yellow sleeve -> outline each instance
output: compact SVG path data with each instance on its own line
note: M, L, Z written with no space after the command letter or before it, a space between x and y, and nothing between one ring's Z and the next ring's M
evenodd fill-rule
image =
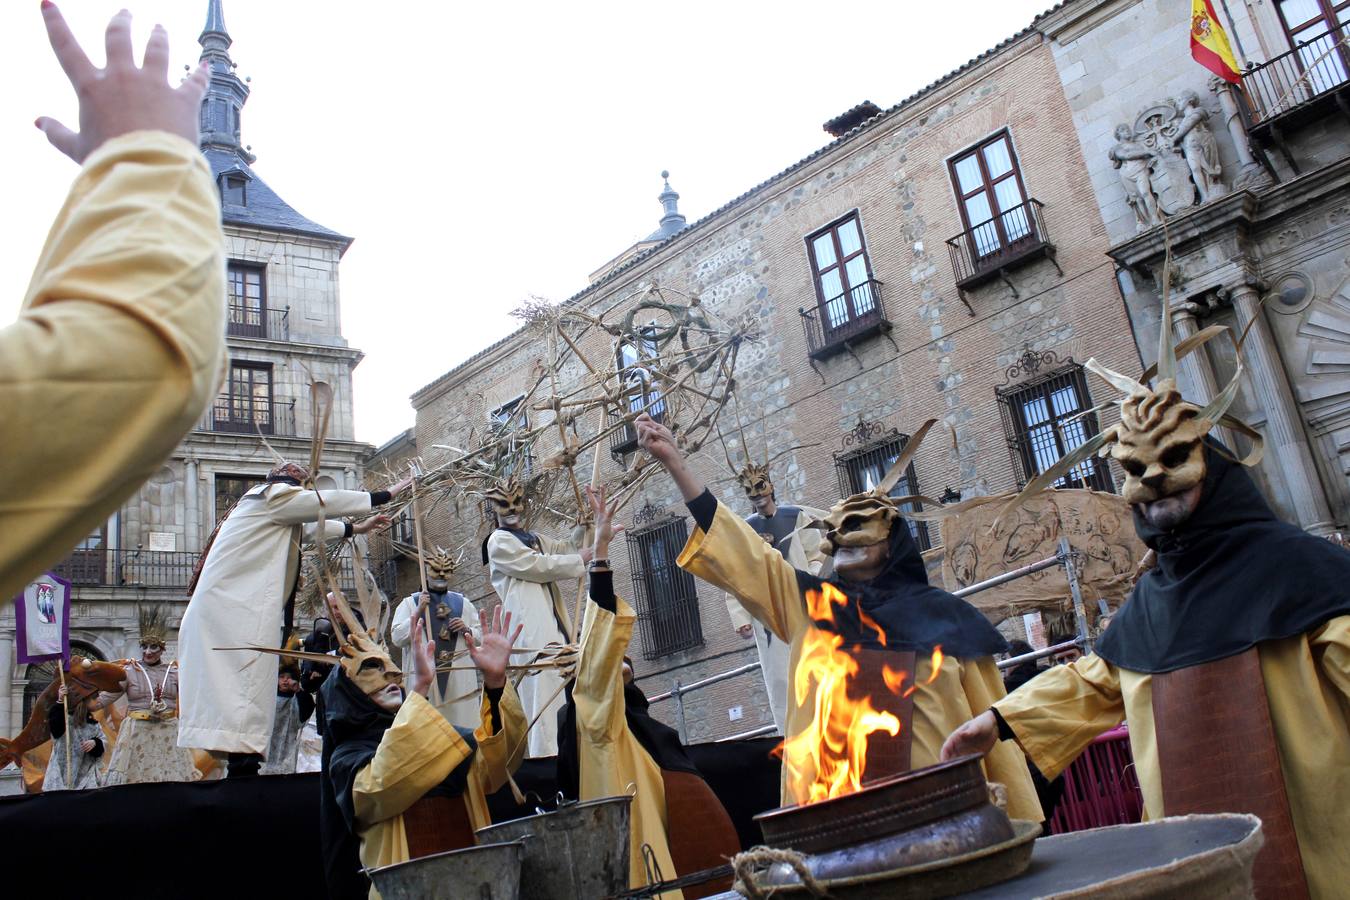
M420 694L412 691L403 703L391 727L385 732L371 761L357 773L352 790L353 804L359 827L367 828L377 822L398 816L443 780L473 752L469 745L452 725Z
M616 597L616 612L612 613L592 601L588 602L584 615L576 680L573 688L579 744L585 748L611 744L626 728L622 673L623 655L631 638L636 618L635 610L621 599Z
M579 553L546 554L534 551L517 538L502 531L495 531L489 539L488 547L489 561L492 570L501 572L510 577L530 582L545 584L567 579L581 578L586 568Z
M484 693L480 706L481 724L475 732L478 750L470 776L476 780L484 794L490 794L500 789L520 766L526 750L526 730L529 724L514 685L509 677L497 704L502 727L495 733L489 733L491 719L489 701Z
M1015 734L1017 741L1047 779L1054 779L1080 754L1096 736L1122 723L1125 712L1118 671L1111 665L1094 654L1080 658L1071 664L1051 667L993 705Z
M985 757L985 767L989 779L1004 784L1008 794L1008 814L1014 818L1040 822L1045 819L1023 753L1010 742L999 742ZM983 711L1006 696L1006 690L1000 673L991 656L972 661L961 661L961 685L971 711Z
M790 642L795 634L810 625L798 586L796 570L749 525L719 502L712 525L708 532L696 527L677 561L680 566L695 576L735 595L748 613L767 627L782 640Z
M220 384L224 363L224 247L218 195L206 161L195 144L164 132L134 132L107 142L87 160L49 234L17 320L0 330L0 417L7 438L0 459L0 602L8 602L30 577L53 564L110 515L150 477L197 421Z
M1339 690L1343 698L1350 702L1350 616L1340 616L1329 621L1309 635L1311 647L1320 658L1320 668L1324 677Z

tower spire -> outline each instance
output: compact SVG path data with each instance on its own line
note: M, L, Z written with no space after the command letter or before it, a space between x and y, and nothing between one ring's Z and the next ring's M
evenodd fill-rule
M203 149L216 149L232 152L245 164L252 163L255 157L244 148L241 142L241 114L250 92L249 87L235 74L235 65L229 53L232 40L226 28L223 12L223 0L208 0L207 20L198 41L202 48L200 60L208 64L211 74L209 85L202 103L201 130L201 144Z
M660 221L660 227L645 240L664 240L672 236L685 228L688 220L678 211L678 202L680 195L669 185L669 171L662 171L661 176L664 182L664 189L658 198L663 206L663 215Z

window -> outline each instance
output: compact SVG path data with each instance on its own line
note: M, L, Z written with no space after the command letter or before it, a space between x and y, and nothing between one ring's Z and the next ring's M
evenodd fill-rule
M646 411L652 418L661 421L665 410L663 396L650 371L643 363L658 356L659 352L655 339L650 336L638 341L624 341L617 347L617 359L620 382L627 408L626 413L634 414ZM617 455L631 452L637 448L636 430L630 422L623 428L616 431L611 441L611 453ZM644 329L642 333L647 336L653 333L651 329Z
M264 434L274 434L274 425L272 403L272 368L270 364L241 361L231 361L225 396L217 400L214 410L213 430L246 433L253 433L256 429Z
M525 397L521 395L513 400L489 411L490 427L497 437L506 437L517 431L527 432L529 427L528 408L524 404ZM533 470L533 458L532 447L525 443L526 435L522 434L521 438L508 441L500 446L498 465L502 476L515 475L522 478L529 476ZM488 521L493 521L489 514Z
M871 268L858 215L853 213L807 237L807 242L822 322L828 340L829 333L843 328L860 319L875 315L878 311Z
M1033 234L1034 229L1025 204L1026 196L1016 156L1011 146L1009 133L1004 131L950 161L951 177L958 196L961 215L966 230L972 232L972 253L978 257L985 257Z
M1019 476L1019 488L1068 453L1099 432L1099 425L1095 413L1080 415L1092 405L1082 367L1071 361L1066 365L1055 368L1028 381L998 390L1007 438ZM1054 487L1084 488L1112 492L1114 488L1107 461L1094 457L1084 461L1055 483Z
M627 543L644 658L654 659L703 645L695 581L692 575L679 567L676 561L687 540L687 524L683 517L671 517L630 532Z
M908 443L909 436L893 430L888 434L858 449L837 455L835 461L841 497L875 489ZM914 466L911 461L904 475L888 495L896 497L918 494L919 490ZM905 519L920 550L929 550L932 546L926 523ZM916 511L922 508L918 503L908 502L900 505L901 511ZM857 433L863 433L861 424Z
M263 267L231 261L227 267L228 315L229 334L250 337L267 337L267 327L264 276Z
M68 557L56 565L53 571L75 585L100 585L105 583L108 548L107 534L108 528L106 523L99 526L77 544Z
M1313 91L1319 92L1347 81L1347 71L1350 66L1350 55L1344 45L1338 46L1347 34L1343 26L1350 25L1350 0L1280 0L1277 4L1281 20L1292 46L1296 48L1300 69L1309 73L1308 80Z
M215 478L215 490L214 509L217 523L227 514L247 491L264 482L263 478L257 476L217 474Z
M242 176L224 176L221 182L221 194L223 203L234 205L243 206L247 204L246 181Z
M406 510L399 513L394 522L392 529L392 537L399 542L416 546L416 529L414 520L410 512Z
M512 431L518 429L528 429L528 411L524 404L524 396L522 395L513 400L494 409L488 414L494 428L503 432Z

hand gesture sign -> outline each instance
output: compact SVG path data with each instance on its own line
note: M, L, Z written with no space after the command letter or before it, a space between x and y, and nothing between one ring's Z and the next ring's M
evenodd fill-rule
M413 668L411 687L416 692L428 697L436 669L435 644L427 639L424 617L418 617L413 628L411 653Z
M586 485L585 492L595 524L594 555L601 558L607 556L609 546L614 535L623 531L624 525L613 525L615 503L606 504L606 489L603 485L596 489Z
M471 632L466 632L464 639L471 658L478 669L482 672L485 687L493 689L504 687L506 669L512 649L523 628L523 623L511 629L512 614L507 612L503 621L502 607L497 605L490 620L482 629L482 643L476 643Z
M43 116L34 123L57 149L80 164L105 141L138 130L170 132L197 145L200 108L209 80L209 70L204 62L176 89L168 83L169 45L166 30L156 24L147 43L141 67L135 65L131 36L131 14L124 9L112 18L106 32L106 66L102 70L94 67L74 37L57 7L48 0L43 0L42 11L52 49L75 90L79 101L79 133L53 119Z

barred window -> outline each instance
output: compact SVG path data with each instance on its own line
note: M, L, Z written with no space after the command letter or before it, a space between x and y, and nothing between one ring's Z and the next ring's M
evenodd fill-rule
M885 474L895 462L909 441L909 436L893 430L857 449L835 455L835 462L840 494L844 496L871 490L880 484ZM889 495L897 497L920 493L914 466L912 461ZM920 550L930 550L932 545L926 523L905 519ZM916 511L922 509L922 505L916 502L901 503L901 511ZM860 425L858 430L850 434L863 433L866 426Z
M629 532L627 543L644 658L654 659L703 645L695 581L692 575L678 566L676 561L687 540L687 523L683 517L671 517Z
M1070 360L1068 364L1054 368L1027 381L997 389L1007 439L1018 475L1019 488L1054 464L1067 453L1098 433L1100 429L1096 413L1085 412L1093 407L1083 368ZM1094 457L1082 462L1053 485L1058 488L1087 488L1113 493L1114 486L1106 460Z

